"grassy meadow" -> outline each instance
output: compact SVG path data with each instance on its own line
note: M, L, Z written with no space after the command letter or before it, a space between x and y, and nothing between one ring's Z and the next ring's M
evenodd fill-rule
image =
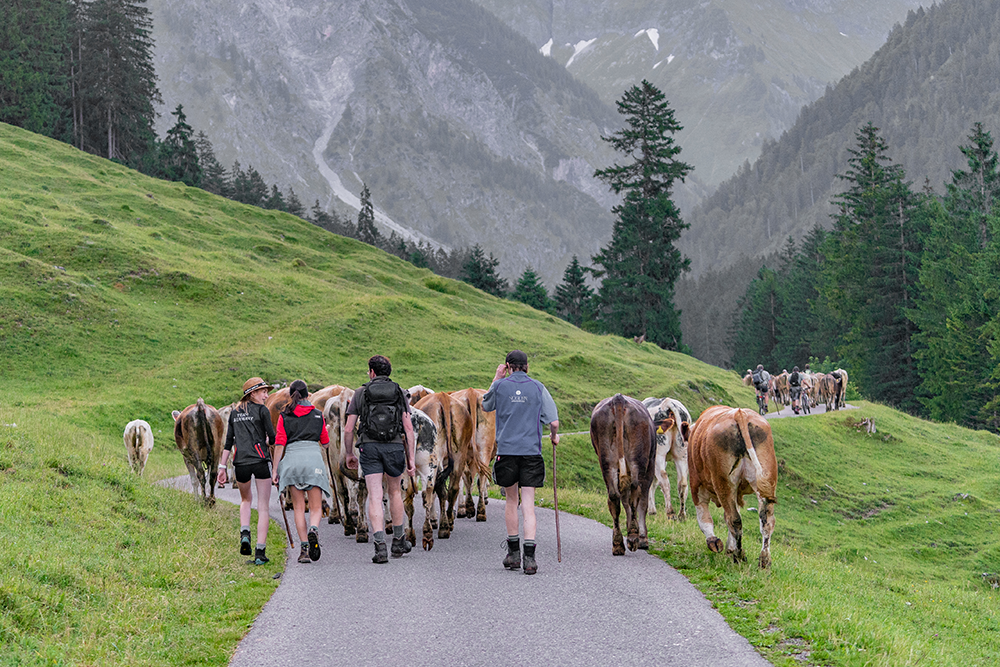
M201 398L218 407L233 401L246 377L359 386L366 378L366 358L378 352L391 357L397 382L443 390L487 386L506 350L527 350L533 375L545 382L557 400L564 432L585 430L592 405L609 394L676 396L696 415L713 403L754 406L753 395L734 374L646 344L587 334L555 318L429 273L350 239L334 236L292 216L246 207L179 184L159 181L0 123L0 550L0 664L224 664L277 583L272 577L283 569L280 530L270 531L270 565L249 569L235 553L237 508L224 503L206 509L193 496L152 483L186 472L173 442L170 413ZM746 565L709 553L695 520L669 524L661 514L651 520L652 550L690 577L741 634L777 665L990 665L1000 663L999 593L982 573L1000 573L997 436L917 420L880 406L860 402L861 410L773 422L780 469L772 570L760 573L755 564L760 537L753 511L744 510ZM559 445L560 508L609 522L601 478L587 435L570 435ZM129 473L120 433L135 417L149 420L157 440L142 480ZM863 417L874 418L879 432L870 436L850 424Z

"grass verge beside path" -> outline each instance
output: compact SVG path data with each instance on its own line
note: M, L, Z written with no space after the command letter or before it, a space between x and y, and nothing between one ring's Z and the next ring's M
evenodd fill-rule
M734 564L729 557L708 552L689 498L686 522L666 521L658 493L659 514L649 520L651 550L686 575L709 598L730 624L776 666L815 665L898 667L908 665L983 667L1000 664L1000 600L995 587L1000 566L1000 491L997 472L1000 444L996 435L927 422L861 400L858 410L771 422L779 466L776 523L771 550L774 561L770 571L760 571L755 562L761 543L754 496L748 496L742 513L747 563ZM558 461L560 510L580 514L611 525L607 498L588 436L567 436L559 446ZM712 507L716 534L724 539L726 530L720 509ZM867 417L875 421L878 431L870 436L853 424ZM538 492L540 503L551 507L551 486ZM667 465L672 484L676 484L673 466ZM554 535L540 538L554 545ZM609 539L607 560L613 565Z
M237 552L238 508L222 501L208 510L191 494L165 489L133 475L123 461L108 461L100 438L66 426L63 417L54 413L0 410L0 647L0 665L114 665L227 664L234 648L278 584L273 575L284 570L283 533L271 530L268 543L271 563L260 567L249 567Z

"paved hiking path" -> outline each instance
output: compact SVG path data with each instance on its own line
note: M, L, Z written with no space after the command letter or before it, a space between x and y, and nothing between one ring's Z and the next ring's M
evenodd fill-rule
M810 414L808 415L801 411L797 416L790 406L782 406L780 411L774 412L772 404L771 409L766 416L767 419L785 418L794 417L800 417L809 416L813 414L822 414L827 412L825 404L819 404L810 408ZM853 410L859 408L846 403L842 410Z
M661 559L639 550L618 558L611 555L611 529L595 521L561 512L562 564L556 561L554 511L538 509L538 574L531 576L504 570L501 563L506 550L502 500L490 500L487 523L458 518L450 540L437 540L429 553L417 546L410 554L380 566L372 563L373 544L358 544L337 524L320 526L321 560L308 564L297 564L298 548L288 550L288 562L279 586L232 657L232 667L408 665L421 666L454 665L499 667L505 665L602 665L616 664L661 666L766 667L770 664L736 633L693 585ZM280 511L272 496L272 530L284 531ZM233 541L233 558L243 560L236 548L238 526L219 538ZM237 489L216 490L220 499L239 503ZM181 489L191 490L186 476L164 482ZM424 511L418 506L415 521L418 537Z

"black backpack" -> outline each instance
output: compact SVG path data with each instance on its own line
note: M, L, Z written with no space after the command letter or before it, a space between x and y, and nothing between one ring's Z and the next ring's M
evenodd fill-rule
M402 415L399 408L402 393L398 385L391 381L374 381L365 385L364 394L364 405L361 416L362 431L368 439L378 442L390 442L396 439L402 431Z
M800 373L794 371L789 378L789 382L790 386L795 387L799 387L801 383Z
M757 390L762 392L766 390L767 386L763 379L761 371L754 371L752 374L752 380L754 385Z

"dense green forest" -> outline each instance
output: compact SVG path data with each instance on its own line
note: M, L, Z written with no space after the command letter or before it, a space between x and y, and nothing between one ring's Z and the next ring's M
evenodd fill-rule
M757 161L745 165L686 217L691 226L679 243L692 263L692 275L678 282L677 303L682 312L682 332L696 357L714 364L726 364L732 353L723 328L710 328L706 339L703 312L716 313L721 321L736 318L735 301L756 274L765 258L777 256L790 235L800 244L816 225L830 230L838 211L832 201L845 185L836 175L844 173L856 130L869 121L880 129L896 161L922 190L927 182L939 193L964 159L958 149L975 122L982 121L991 130L1000 99L995 83L1000 76L1000 5L990 0L948 0L910 13L904 23L895 27L884 45L871 59L828 89L824 96L802 110L794 126L778 140L766 142Z
M926 188L915 190L878 128L869 122L857 130L847 171L837 175L848 187L832 201L838 211L831 232L817 227L798 245L790 238L772 266L763 266L739 302L740 313L730 330L734 366L740 370L760 363L777 370L833 357L848 370L852 381L865 396L916 414L973 427L1000 431L1000 375L1000 293L996 288L1000 268L1000 163L991 134L976 122L959 150L967 159L963 169L955 169L941 196Z

